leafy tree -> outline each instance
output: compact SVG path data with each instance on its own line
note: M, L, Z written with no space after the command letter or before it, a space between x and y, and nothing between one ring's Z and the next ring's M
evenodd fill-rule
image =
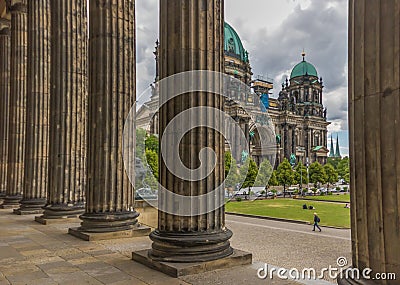
M252 187L253 186L258 173L258 168L256 163L249 157L246 161L244 165L240 168L240 177L246 177L242 185L242 188Z
M338 181L338 175L336 171L333 166L329 163L328 163L323 166L326 176L326 182L328 183L328 187L329 189L329 185L334 183Z
M136 129L136 156L142 160L143 160L145 153L145 145L144 143L146 136L147 135L145 130L140 128Z
M294 173L290 164L288 160L285 158L283 162L278 166L277 173L277 179L279 183L279 184L284 186L284 198L286 194L286 187L289 186L290 186L295 182L294 177Z
M278 186L279 184L278 180L277 179L277 172L275 169L272 173L270 178L268 182L268 186Z
M157 136L153 135L150 135L146 137L145 144L146 149L152 150L158 154L159 152L159 141Z
M226 151L224 157L225 174L225 176L226 178L230 170L232 163L234 160L230 151Z
M263 187L267 186L269 180L272 174L273 170L273 168L271 164L268 159L265 159L260 165L260 167L258 173L257 178L254 184L256 186L263 186Z
M350 173L349 168L347 172L344 177L345 178L343 178L346 183L350 183Z
M327 163L331 164L336 170L337 168L338 163L342 160L340 158L328 157L327 159Z
M158 183L156 178L148 171L146 174L142 187L148 187L154 190L158 189Z
M341 160L340 160L337 166L337 170L338 176L342 179L346 180L346 175L348 179L349 178L350 168L349 162L349 158L347 157L345 157Z
M326 182L327 177L323 167L320 163L316 161L310 165L309 170L310 182L314 184L314 187L317 187L319 182L320 183L322 184Z
M239 179L237 164L236 160L234 159L229 151L225 152L225 186L228 187L235 187L236 184L240 182Z
M155 178L158 180L159 174L159 173L158 154L155 151L150 149L146 149L145 153L146 155L147 164L148 164Z
M303 162L300 161L295 168L294 177L295 177L295 181L294 183L298 184L301 189L302 187L301 183L306 184L308 183L307 170L306 166L301 163Z

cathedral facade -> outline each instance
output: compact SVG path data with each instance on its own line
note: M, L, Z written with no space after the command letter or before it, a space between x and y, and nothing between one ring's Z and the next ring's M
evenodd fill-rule
M242 92L233 100L226 100L225 111L240 125L246 136L246 140L231 142L231 147L235 148L236 158L239 163L243 158L242 154L246 149L250 151L250 155L258 165L265 159L275 162L275 167L286 158L293 164L300 161L304 164L317 161L325 165L329 152L327 145L327 126L331 123L327 122L327 110L323 105L323 82L316 69L313 65L305 60L305 54L300 62L293 68L289 79L284 82L277 98L273 98L270 93L273 88L273 81L260 77L254 78L249 60L248 53L245 49L237 33L229 24L225 23L224 31L225 73L250 87L251 92ZM152 134L158 134L158 58L159 42L154 53L156 61L156 76L152 88L152 94L150 100L141 106L137 113L136 126L143 129ZM261 150L255 122L256 115L267 112L275 128L276 140L276 147L272 150ZM246 106L246 110L250 110L250 114L243 112L241 106Z

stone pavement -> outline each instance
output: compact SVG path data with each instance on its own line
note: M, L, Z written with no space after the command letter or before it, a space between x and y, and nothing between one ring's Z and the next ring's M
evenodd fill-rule
M0 285L7 284L98 284L112 284L116 285L131 284L137 285L150 284L192 285L223 284L283 284L294 285L299 283L286 280L261 280L257 278L256 273L263 263L256 262L252 265L226 270L220 270L176 279L148 268L131 260L132 251L149 248L151 243L148 237L143 237L106 241L87 242L67 234L68 227L79 226L79 219L69 223L56 224L44 226L33 221L34 216L19 216L12 214L10 210L0 210ZM236 235L232 242L236 248L248 250L248 245L253 243L250 238L245 245L241 240L244 235L252 237L248 231L243 232L243 226L232 221L228 223ZM255 256L254 260L260 260L259 257L267 257L267 253L261 244L257 252L253 252ZM259 252L265 252L260 256Z

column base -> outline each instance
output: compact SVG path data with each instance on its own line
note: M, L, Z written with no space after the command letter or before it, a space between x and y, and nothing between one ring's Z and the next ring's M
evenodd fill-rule
M47 205L43 208L44 210L42 218L47 219L59 219L76 218L83 213L84 213L85 208L84 203L79 203L77 204L53 204Z
M142 226L137 223L137 218L140 214L135 211L127 211L125 212L116 212L94 213L86 213L80 216L81 221L81 227L77 228L69 228L69 234L87 241L96 240L103 240L123 238L128 238L138 236L144 236L149 234L151 230L148 226Z
M338 285L376 285L378 284L370 280L362 280L364 279L356 280L348 278L342 278L338 277L337 279Z
M159 261L155 260L150 257L151 253L151 250L144 250L133 252L132 259L146 266L159 271L176 278L182 276L201 273L218 269L233 268L231 267L247 265L252 263L252 254L242 251L235 249L234 248L232 254L227 257L221 258L221 259L204 262L194 262L178 263Z
M14 209L14 214L23 215L37 214L41 214L44 212L43 207L44 207L46 203L46 199L24 199L20 201L20 208L18 209Z
M59 224L64 223L79 223L80 221L78 217L77 216L68 218L46 218L42 216L37 216L35 217L35 221L43 225Z
M128 238L144 236L148 236L151 232L151 228L143 225L136 225L132 228L134 229L109 232L102 232L98 233L92 232L86 232L78 228L69 228L68 233L71 235L86 241L90 241L107 240L113 239Z
M133 210L134 211L116 212L92 213L86 213L80 216L80 219L82 220L81 227L78 229L83 232L94 233L106 233L122 231L132 230L137 223L137 218L139 215L139 213Z
M5 209L14 209L19 208L20 204L19 204L22 198L22 196L21 195L11 196L6 195L6 196L4 199L3 203L0 207L0 208Z
M205 262L220 259L229 256L233 253L229 240L232 236L232 233L229 229L212 232L191 232L187 233L167 232L161 232L157 230L151 233L149 237L153 241L152 248L149 252L149 257L155 261L172 262Z

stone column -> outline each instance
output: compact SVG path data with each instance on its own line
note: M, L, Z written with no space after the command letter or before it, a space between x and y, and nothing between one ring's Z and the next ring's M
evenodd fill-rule
M48 172L48 131L49 117L50 79L50 0L30 0L28 3L28 44L27 83L26 114L26 146L25 152L24 173L24 190L23 197L20 208L14 211L16 214L35 214L43 212L42 207L46 204Z
M5 199L2 208L17 208L22 197L24 178L24 161L25 139L26 95L27 50L27 0L9 1L8 3L11 14L11 52L10 83L11 87L9 105L8 159L7 178L7 190Z
M133 229L137 229L137 218L139 214L133 209L134 201L134 189L125 170L124 163L123 137L126 120L131 109L135 107L135 2L131 0L90 0L89 47L89 89L88 112L88 185L86 193L86 212L79 217L82 221L81 227L77 229L69 229L70 233L86 240L115 238L132 236ZM130 132L129 137L134 147L135 135L134 124L127 127ZM147 235L151 231L147 229Z
M49 163L48 179L47 204L43 216L35 218L39 222L44 223L54 219L75 217L84 212L84 195L86 180L86 135L85 126L86 122L87 86L87 0L51 0L51 71L49 143L48 165Z
M205 70L223 72L224 57L223 52L223 30L224 24L223 9L224 0L160 0L160 79L182 72L196 70ZM176 214L159 210L158 227L150 236L153 242L152 249L147 253L134 253L133 259L148 264L154 262L203 262L215 260L229 256L233 253L229 240L233 233L225 227L224 206L212 209L207 213L199 215L179 215L180 209L188 205L179 205L179 198L166 198L165 194L159 194L159 206L168 205L177 210ZM204 179L197 181L189 181L174 175L166 165L168 163L164 156L160 156L160 182L163 187L176 194L187 196L196 196L210 192L214 190L223 183L224 177L223 159L224 155L224 137L218 132L210 128L200 127L190 130L189 134L184 136L180 142L173 131L165 133L167 126L173 118L186 110L198 107L207 107L223 111L224 107L224 98L218 94L203 92L193 92L182 94L172 99L166 90L160 84L160 96L161 102L167 102L160 106L160 139L163 135L166 139L165 144L160 143L160 151L169 152L165 148L180 145L180 152L178 156L170 160L172 163L181 159L183 164L190 169L197 169L200 164L198 157L201 150L207 147L214 150L216 158L216 164L214 170ZM211 122L215 119L217 125L223 129L224 119L217 118L203 109L193 113L191 119ZM188 122L176 121L173 129L177 131L185 127ZM215 194L209 205L217 205L221 198L220 194ZM193 200L192 209L200 206L198 200ZM210 157L206 156L204 160L205 164L210 163ZM162 266L155 266L163 270Z
M395 273L398 280L374 281L378 284L392 285L399 284L400 270L400 164L398 157L400 150L400 133L399 129L400 117L399 109L400 105L400 17L399 13L400 5L399 1L387 1L351 0L349 12L349 101L350 150L351 166L351 214L353 266L361 270L372 268L373 273ZM339 284L373 284L372 281L344 279L339 280Z
M7 175L7 166L8 132L8 118L10 86L10 21L2 18L0 18L0 59L1 57L0 66L0 198L2 199L6 195Z

